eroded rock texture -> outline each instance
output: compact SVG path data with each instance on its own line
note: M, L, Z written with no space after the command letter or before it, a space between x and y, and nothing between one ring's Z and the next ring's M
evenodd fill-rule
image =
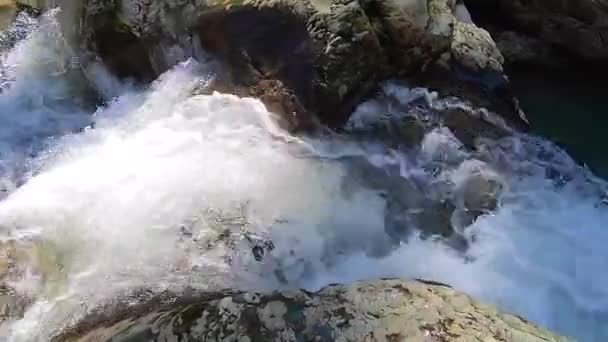
M396 280L383 280L371 282L362 282L347 286L330 286L316 293L296 291L263 295L251 293L222 293L210 294L186 304L159 304L155 307L135 308L126 311L120 319L92 317L54 340L57 341L306 341L368 341L449 342L464 341L493 342L504 341L531 342L566 341L515 316L501 313L489 306L479 304L468 297L442 285Z
M485 104L517 124L524 122L516 103L508 91L508 82L502 70L503 58L488 33L473 24L463 4L450 0L196 0L183 1L129 0L117 2L106 0L88 0L84 6L81 35L84 51L90 52L84 62L98 57L117 75L147 82L178 62L190 57L203 61L219 61L223 79L217 81L221 89L232 88L233 93L268 98L273 110L282 114L293 127L311 126L317 119L337 128L345 123L353 109L375 90L382 79L417 76L422 82L433 79L429 85L441 88L455 83L473 85L472 91L463 86L459 95L466 96L471 92L484 93Z

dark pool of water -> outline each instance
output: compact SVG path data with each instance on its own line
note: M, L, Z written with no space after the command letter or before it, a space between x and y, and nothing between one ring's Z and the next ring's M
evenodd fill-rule
M557 72L552 73L544 71L525 70L509 73L516 93L531 123L534 132L556 142L563 147L580 162L585 164L597 174L608 179L608 82L592 75L568 74Z

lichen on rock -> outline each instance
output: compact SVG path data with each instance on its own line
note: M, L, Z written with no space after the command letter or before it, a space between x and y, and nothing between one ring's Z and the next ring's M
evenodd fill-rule
M138 341L143 339L147 341L322 341L415 341L426 342L437 341L556 342L567 341L516 316L501 313L492 307L480 304L469 297L446 286L422 282L397 280L379 280L367 282L359 282L349 286L336 285L327 287L315 293L303 291L290 291L265 295L260 294L220 292L190 299L190 303L172 304L170 300L153 306L141 304L145 309L131 308L129 313L117 320L111 316L85 319L76 326L55 337L53 341Z

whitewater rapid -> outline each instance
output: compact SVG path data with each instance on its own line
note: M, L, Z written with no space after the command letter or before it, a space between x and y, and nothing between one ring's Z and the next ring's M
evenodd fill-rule
M43 341L101 304L135 290L240 288L262 290L295 287L316 289L331 283L381 277L421 278L447 283L458 289L582 341L608 341L608 265L606 185L553 144L540 138L519 134L496 140L483 140L477 152L471 152L442 124L427 132L417 146L395 146L382 140L327 133L300 138L283 131L259 101L222 94L203 95L214 71L190 59L170 70L144 90L113 80L100 65L86 73L106 92L103 105L96 107L83 74L58 32L51 14L26 39L1 54L3 86L0 95L0 235L5 251L9 245L16 262L4 280L27 303L23 318L9 319L0 326L0 335L10 341ZM469 248L454 248L446 239L425 236L413 222L409 237L397 242L387 234L388 202L397 197L413 215L428 209L424 203L446 198L456 206L450 220ZM387 121L398 119L400 112L421 101L423 106L443 105L432 93L388 83L380 97L360 106L349 126L353 129L365 128L372 113L382 111ZM472 223L461 220L463 195L471 179L482 176L502 185L497 209L483 214ZM262 261L256 260L256 249L264 254Z

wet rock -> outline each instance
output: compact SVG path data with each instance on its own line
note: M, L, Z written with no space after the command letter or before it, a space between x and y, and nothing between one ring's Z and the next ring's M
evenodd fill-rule
M500 114L515 127L524 129L529 125L510 89L510 83L503 71L503 57L488 33L471 22L466 8L461 1L434 0L424 1L394 1L367 2L369 16L376 26L381 28L378 35L389 58L395 67L394 75L411 75L417 86L429 87L439 92L440 96L457 96L471 101L478 107L484 107Z
M456 229L461 232L475 221L479 216L487 214L497 209L500 196L503 192L505 187L504 183L500 175L493 170L490 166L478 160L466 160L452 175L451 180L455 185L453 196L453 201L457 208L454 213L452 221Z
M448 128L450 133L442 135L454 135L454 143L450 145L457 149L460 144L470 152L476 151L479 143L486 139L497 140L513 134L514 130L504 118L484 108L479 108L466 99L454 96L444 97L426 88L410 87L406 84L395 82L385 82L382 87L383 92L376 97L361 104L351 116L344 130L352 134L362 135L364 139L379 140L388 145L395 147L417 148L422 145L423 152L427 152L427 135L434 136L434 130L440 127Z
M434 68L430 68L424 73L412 79L414 85L427 87L432 91L436 91L441 98L458 98L467 103L473 108L484 109L499 116L511 129L525 131L529 130L529 123L527 118L512 90L510 82L503 72L472 73L456 66L448 72Z
M301 130L312 129L320 125L316 117L307 111L295 93L278 80L262 80L244 92L261 100L269 111L278 115L283 121L283 127L288 130L299 129Z
M449 12L445 1L406 1L384 0L382 1L362 1L363 5L390 60L392 64L401 68L401 73L414 73L426 65L430 64L442 54L449 51L451 30Z
M385 231L392 238L397 241L406 241L413 232L420 232L423 239L432 236L450 237L454 232L451 225L450 220L454 206L447 201L436 201L426 198L424 193L416 188L405 179L401 182L402 186L391 188L388 193L385 211Z
M405 117L398 123L395 130L396 134L399 139L404 145L408 147L412 147L419 146L423 139L427 128L421 121L414 117Z
M386 205L384 215L384 228L386 233L396 242L407 241L408 237L416 230L416 222L412 216L419 213L425 200L422 192L406 180L398 181L388 191L386 198Z
M27 37L28 33L38 24L38 20L24 11L9 6L3 7L0 6L0 52L6 51L12 48L19 41ZM0 89L3 87L4 75L0 71Z
M391 102L387 98L383 98L379 101L374 100L365 103L363 107L370 107L368 109L359 107L351 118L346 127L346 131L353 135L360 136L368 140L381 140L387 145L396 147L417 148L424 138L426 132L432 128L432 123L428 114L430 110L421 108L412 110L398 106L391 108L386 108L381 104L386 104ZM419 116L417 112L423 112Z
M369 282L361 282L348 286L329 286L316 293L301 291L291 291L270 294L221 292L195 295L185 301L155 299L126 309L119 305L113 309L122 315L91 315L72 328L55 337L52 341L138 341L144 339L148 341L174 340L187 341L427 341L500 341L551 342L567 341L518 317L500 312L494 308L478 303L467 296L439 283L396 280L381 280Z
M0 288L0 324L5 324L8 322L13 322L23 318L26 310L29 306L33 304L33 300L25 296L19 295L15 293L9 289L5 288Z
M503 57L488 32L479 28L473 24L457 22L454 22L453 35L451 46L452 56L462 65L473 71L479 72L481 71L502 72L502 65L504 61Z
M154 78L146 49L142 42L134 34L123 28L117 27L107 27L106 29L97 31L94 36L99 54L104 57L104 63L118 78L132 78L146 82L151 82Z
M393 63L408 72L414 72L433 64L442 64L449 68L452 63L468 69L472 72L502 72L502 57L488 33L463 17L463 13L466 9L463 4L447 0L401 1L394 0L374 1L364 1L367 12L375 26L389 57Z
M375 90L379 81L387 78L417 75L424 82L434 77L429 70L438 72L436 85L442 89L452 83L475 84L471 92L487 91L484 95L492 108L515 122L522 119L510 93L500 90L509 86L502 70L502 57L488 33L473 24L463 2L447 0L400 1L394 0L275 0L219 1L213 0L167 4L162 1L127 0L119 3L105 0L88 0L84 6L81 34L83 51L88 51L83 58L84 64L99 57L119 76L130 77L146 82L189 56L204 61L211 59L221 61L223 71L236 88L245 89L245 95L258 96L274 111L283 116L295 127L308 127L318 120L333 127L341 127L348 119L354 108ZM495 103L510 97L510 103L500 106Z
M380 45L365 14L357 1L333 1L331 8L309 1L269 0L247 1L204 1L167 5L161 1L123 1L119 6L110 1L90 0L85 7L84 23L82 35L85 48L105 60L116 60L116 53L103 48L103 40L99 40L99 32L113 32L119 36L127 34L130 38L113 45L118 51L125 51L121 46L133 46L137 53L124 54L139 61L141 75L134 75L139 79L157 76L179 61L189 57L201 59L210 58L220 60L234 85L250 90L249 95L261 97L269 106L292 121L310 123L312 113L330 125L338 125L344 122L354 108L372 89L379 78L379 67L386 64ZM132 69L129 59L119 64L113 63L113 70Z
M455 232L452 226L451 221L452 214L455 208L451 202L443 200L445 201L433 201L428 203L426 207L415 214L414 217L418 226L422 233L422 237L438 236L444 238L449 238L453 236Z
M464 206L468 211L481 212L487 212L496 209L497 205L497 198L502 189L502 184L496 180L486 178L480 175L475 175L467 180L465 184L462 187L462 193Z
M566 67L568 63L568 58L559 54L555 51L553 46L549 43L533 37L514 31L505 31L496 34L496 42L499 49L508 63L515 66L522 65L537 65L557 69Z
M19 250L14 241L10 240L0 242L0 325L4 323L15 321L21 319L25 313L26 309L33 303L33 299L26 294L22 293L18 293L12 285L23 273L26 270L23 264L24 252Z
M457 207L448 196L431 194L433 190L426 186L421 185L410 179L401 176L398 169L384 168L375 167L365 160L357 162L352 162L353 169L349 169L349 179L352 179L368 188L378 191L381 195L385 202L384 213L384 231L389 239L376 241L368 240L366 246L375 245L380 252L376 253L367 253L371 256L378 256L385 255L391 252L393 247L409 240L414 234L423 239L438 239L460 250L466 250L466 242L457 236L458 231L453 227L452 218ZM335 245L331 245L332 251L336 249Z
M522 53L516 53L511 49L506 55L508 62L512 62L523 59L532 60L535 64L544 65L547 60L547 53L549 49L553 57L577 57L581 60L592 61L607 60L608 54L608 2L604 0L567 0L558 2L549 0L515 1L508 0L465 0L466 4L472 12L474 20L486 27L497 37L504 31L515 31L521 38L522 44L530 45L530 38L545 44L543 48L528 51L518 50ZM501 45L508 48L514 45Z
M470 111L456 108L448 110L442 115L444 119L443 124L451 130L456 137L467 149L471 150L475 149L478 139L483 138L497 140L511 134L508 130L501 126L487 121L487 120L482 117L477 116Z

